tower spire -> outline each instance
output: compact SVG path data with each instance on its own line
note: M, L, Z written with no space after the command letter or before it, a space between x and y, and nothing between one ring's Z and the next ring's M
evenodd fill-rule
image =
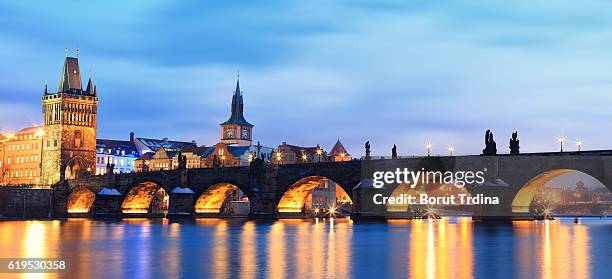
M59 84L58 93L83 94L82 84L79 65L78 58L68 56L68 48L66 48L67 54L64 65L61 75Z

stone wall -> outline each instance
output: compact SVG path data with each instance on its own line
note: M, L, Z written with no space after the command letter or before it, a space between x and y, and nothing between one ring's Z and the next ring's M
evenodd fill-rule
M5 218L48 218L55 209L54 192L50 189L19 188L15 187L0 187L0 215Z

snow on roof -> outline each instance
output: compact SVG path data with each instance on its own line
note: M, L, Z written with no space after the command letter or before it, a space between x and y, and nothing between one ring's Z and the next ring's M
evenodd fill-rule
M115 196L120 196L122 195L118 190L114 188L110 188L104 187L96 194L98 195Z
M360 189L375 188L374 186L373 179L365 178L366 179L362 179L353 189L353 190Z
M178 194L195 194L195 192L189 188L184 188L179 186L179 187L174 188L171 192L171 193Z

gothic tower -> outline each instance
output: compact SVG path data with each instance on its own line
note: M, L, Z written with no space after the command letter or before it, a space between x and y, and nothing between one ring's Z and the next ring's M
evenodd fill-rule
M221 124L221 142L228 144L235 144L239 146L250 146L252 142L252 131L253 125L246 121L243 115L243 110L244 106L242 92L240 90L239 79L237 79L236 89L233 93L231 112L231 116L228 120Z
M60 79L59 87L57 93L48 93L46 85L42 101L44 134L43 139L43 148L41 164L41 185L51 186L64 179L72 179L91 174L95 170L96 148L96 123L98 101L96 89L90 76L86 89L83 91L78 58L78 49L76 57L66 57Z

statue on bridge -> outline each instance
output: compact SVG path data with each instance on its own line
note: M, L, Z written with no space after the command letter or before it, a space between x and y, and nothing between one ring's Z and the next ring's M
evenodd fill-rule
M397 148L395 144L394 143L392 150L392 159L397 159Z
M510 154L514 155L518 155L519 153L519 149L520 149L518 136L517 131L516 131L512 133L512 136L509 142L510 152Z
M488 156L492 156L497 154L496 144L493 137L493 133L489 130L487 130L485 134L485 149L483 149L483 153L482 155Z
M212 163L213 168L216 168L220 166L221 164L220 160L217 155L214 155L213 158L213 165Z
M365 158L366 160L370 160L370 142L368 141L366 141L365 146Z
M187 169L187 158L185 154L184 156L182 150L180 150L177 157L178 157L178 168L181 169Z

